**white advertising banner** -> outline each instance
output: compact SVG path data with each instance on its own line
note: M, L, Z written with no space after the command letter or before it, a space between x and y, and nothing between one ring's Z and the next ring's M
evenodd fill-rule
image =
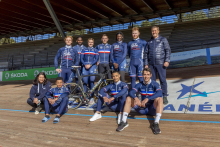
M169 98L169 104L165 105L164 108L164 113L187 113L208 114L220 114L220 77L208 77L206 78L195 78L191 79L175 80L168 80L168 91L169 95L168 100Z

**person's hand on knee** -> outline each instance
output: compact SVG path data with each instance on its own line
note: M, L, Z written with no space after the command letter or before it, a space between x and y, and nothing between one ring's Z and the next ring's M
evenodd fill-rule
M141 103L141 107L145 107L145 105L148 101L148 98L144 99Z
M38 104L39 102L38 98L34 98L33 103Z
M116 98L112 97L109 99L109 104Z
M136 105L140 107L141 107L141 103L139 99L137 98L139 97L135 97L134 102L134 107Z
M107 97L103 97L103 99L105 103L109 102L109 99Z

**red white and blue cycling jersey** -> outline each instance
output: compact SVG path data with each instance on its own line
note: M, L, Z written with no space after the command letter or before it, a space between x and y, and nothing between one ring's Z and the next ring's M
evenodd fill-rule
M99 89L99 94L101 97L106 96L107 91L108 92L111 92L111 96L115 98L118 98L126 94L127 96L128 92L128 85L124 82L119 81L119 82L111 84L110 84L106 86L100 90Z
M109 63L110 61L110 55L111 45L107 43L105 44L100 44L97 46L96 47L97 51L98 49L99 57L99 64L105 63Z
M69 88L62 86L61 88L55 87L57 88L52 88L47 92L45 96L46 96L47 100L48 98L55 99L53 98L58 98L58 101L57 99L56 103L60 103L64 97L68 96L70 93L70 92Z
M132 89L129 93L128 95L132 97L133 98L137 97L136 94L137 92L141 92L140 93L142 97L142 100L145 100L143 99L148 98L150 100L154 100L156 98L164 96L162 94L162 89L161 89L159 84L156 81L150 80L151 81L147 84L146 84L143 82L141 82L135 85L134 89L133 87Z
M83 65L92 64L90 65L95 65L97 63L99 56L98 50L92 47L91 48L89 47L87 48L86 48L82 50L80 59Z

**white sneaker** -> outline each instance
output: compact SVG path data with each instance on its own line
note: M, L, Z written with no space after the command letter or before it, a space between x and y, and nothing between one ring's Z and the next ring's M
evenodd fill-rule
M36 115L40 113L39 112L38 110L35 110L35 113Z
M91 119L90 120L90 121L94 121L101 118L102 117L100 112L100 114L96 113L95 113Z

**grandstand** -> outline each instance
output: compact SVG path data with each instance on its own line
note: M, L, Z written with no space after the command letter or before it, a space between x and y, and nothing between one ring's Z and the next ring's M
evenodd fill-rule
M213 18L211 19L201 20L185 22L168 24L160 25L160 34L168 39L173 53L194 50L213 47L220 46L219 38L220 28L219 26L220 18ZM0 61L1 64L5 64L6 65L1 67L6 70L11 69L23 69L53 66L53 61L57 51L59 48L64 46L63 39L60 37L56 38L53 38L46 40L31 41L29 42L12 44L2 45L0 47L1 58ZM115 42L115 35L117 31L109 31L111 32L106 32L86 34L83 35L84 45L87 46L87 39L91 37L95 39L95 46L101 43L100 39L103 33L106 33L109 37L109 43L112 44ZM140 30L142 39L147 40L151 39L151 32L150 27L141 27ZM128 43L132 39L131 34L131 29L121 30L125 35L124 41ZM72 44L75 45L75 40Z

